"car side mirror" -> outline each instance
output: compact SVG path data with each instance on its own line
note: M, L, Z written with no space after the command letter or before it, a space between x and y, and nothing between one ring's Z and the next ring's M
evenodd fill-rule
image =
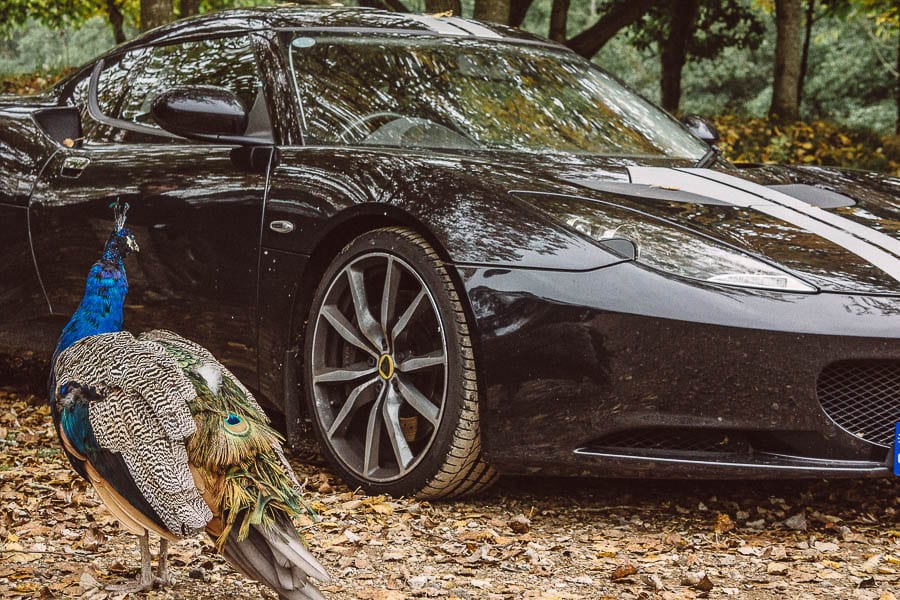
M716 127L712 121L696 114L686 114L680 120L692 134L710 146L715 145L720 139L718 131Z
M157 96L151 104L151 115L158 125L167 131L186 138L208 141L221 141L225 142L243 135L247 127L248 113L239 99L232 91L215 86L197 85L170 88Z

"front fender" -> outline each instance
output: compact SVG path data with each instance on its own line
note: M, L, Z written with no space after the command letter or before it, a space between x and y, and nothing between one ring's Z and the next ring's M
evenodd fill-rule
M570 232L526 202L510 194L509 190L535 187L534 181L526 175L462 157L440 157L412 156L395 151L334 148L286 148L283 153L282 164L274 171L272 190L267 206L267 223L277 220L289 220L293 230L287 234L264 231L262 247L310 255L343 222L366 214L372 218L419 225L442 248L452 263L498 267L567 270L589 270L620 262L621 258Z

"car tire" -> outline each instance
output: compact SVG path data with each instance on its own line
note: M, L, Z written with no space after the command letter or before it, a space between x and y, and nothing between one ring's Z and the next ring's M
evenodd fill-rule
M478 493L496 480L496 471L482 459L475 360L467 320L455 286L441 258L424 237L409 228L393 227L365 232L346 245L325 271L311 304L305 340L304 376L307 406L325 457L351 487L362 487L367 493L426 498L459 497Z

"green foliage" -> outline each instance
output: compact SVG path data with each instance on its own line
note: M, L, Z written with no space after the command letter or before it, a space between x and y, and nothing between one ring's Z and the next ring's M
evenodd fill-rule
M764 21L758 11L753 9L745 0L705 0L700 3L698 19L696 23L694 33L687 46L688 55L699 59L712 58L718 55L727 47L748 48L753 49L759 46L765 31ZM648 49L664 40L668 35L672 6L667 3L661 3L637 24L631 28L632 44L641 49Z
M886 172L900 176L900 162L885 153L885 141L870 131L845 128L824 121L800 122L781 122L772 118L748 119L732 115L719 117L715 119L721 138L720 146L725 157L734 162L781 163L812 165L823 165L858 168Z
M864 127L884 133L893 130L897 113L895 96L897 83L896 68L897 28L891 33L885 31L883 37L874 35L874 22L858 14L845 20L834 17L822 19L818 25L810 52L810 70L805 88L802 112L808 118L827 118L855 127Z
M24 27L14 30L8 38L0 41L0 74L6 79L9 74L39 74L42 79L52 78L54 74L73 66L81 65L114 45L113 33L104 17L93 17L77 28L52 29L33 20L27 21ZM30 78L20 76L13 79L25 82Z
M0 11L5 17L0 24L0 35L8 34L13 29L23 24L30 19L54 29L77 27L94 17L107 15L107 0L0 0ZM114 0L129 22L134 23L139 10L139 0Z

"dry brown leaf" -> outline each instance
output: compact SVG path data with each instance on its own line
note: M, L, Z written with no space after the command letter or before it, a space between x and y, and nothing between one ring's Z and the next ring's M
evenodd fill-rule
M716 519L713 529L715 533L722 533L733 530L736 526L728 514L724 513L718 513Z
M626 563L616 567L610 576L610 579L614 581L623 579L632 575L636 574L638 570L636 566L630 563Z

